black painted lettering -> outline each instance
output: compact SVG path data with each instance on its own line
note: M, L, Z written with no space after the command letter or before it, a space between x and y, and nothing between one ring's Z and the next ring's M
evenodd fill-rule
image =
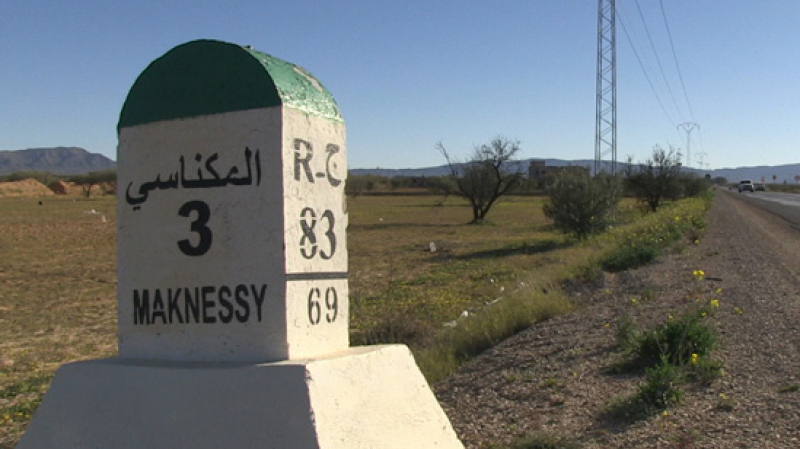
M308 314L309 320L312 325L315 325L319 324L321 317L321 308L320 304L319 299L321 295L319 288L313 288L309 291L308 300Z
M155 289L153 302L152 305L152 309L151 324L156 324L156 319L160 318L163 324L167 324L167 319L165 310L165 306L160 289Z
M226 324L231 322L233 318L233 306L229 299L232 293L229 287L224 285L219 287L218 293L218 297L220 305L223 310L220 310L218 315L221 322ZM225 310L228 313L224 313ZM259 311L260 314L260 308Z
M209 324L216 322L216 318L213 314L213 309L215 305L214 301L208 297L213 294L216 290L216 288L212 286L203 286L201 290L203 310L202 314L203 316L203 323Z
M193 212L197 212L197 218L191 223L190 227L191 231L197 233L199 237L197 245L193 245L189 239L184 239L177 242L180 251L189 256L201 256L207 252L210 248L213 240L213 234L207 224L210 219L211 210L206 202L196 200L185 203L179 210L179 215L183 217L188 217Z
M340 149L339 145L331 144L326 145L326 152L328 155L326 161L326 175L327 179L332 187L337 187L342 183L341 179L336 178L331 172L332 164L334 169L337 168L336 163L331 164L331 160L335 154L339 153Z
M313 156L313 149L310 142L300 139L294 139L294 177L296 181L300 181L301 177L301 166L306 178L310 183L314 183L314 178L309 163Z
M251 320L261 323L265 315L264 306L266 301L268 288L268 284L239 284L234 286L230 285L170 288L162 289L157 288L133 290L133 325L174 324L209 324L220 323L227 324L235 321L245 323Z
M147 325L151 324L150 319L150 310L149 291L145 289L140 292L137 290L133 290L134 316L134 325L147 324Z
M317 253L317 240L314 230L317 220L315 211L309 207L305 207L301 212L300 219L300 223L303 235L302 236L299 243L301 254L305 259L312 259Z
M249 305L247 301L248 293L247 285L240 284L235 287L235 299L237 304L244 310L241 314L239 310L236 310L235 314L238 321L242 323L247 322L250 313Z
M255 285L251 285L251 290L253 294L255 305L256 305L257 317L258 322L262 322L262 307L266 296L267 284L262 284L260 290L257 290Z
M325 301L327 310L326 319L328 323L334 323L338 315L338 295L334 287L327 287L325 294Z
M184 292L185 302L185 306L186 324L190 323L191 321L190 317L193 317L195 323L200 323L200 301L199 288L194 288L194 298L190 293L190 289L186 288Z
M167 289L168 297L168 301L167 305L168 309L168 320L170 324L175 322L179 323L183 323L183 320L180 309L178 305L181 295L182 289L178 288L174 289ZM173 317L177 316L177 320Z

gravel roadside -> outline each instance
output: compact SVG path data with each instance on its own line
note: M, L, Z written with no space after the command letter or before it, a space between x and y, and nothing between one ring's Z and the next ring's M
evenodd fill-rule
M800 448L800 276L800 232L778 217L740 201L727 192L718 192L708 216L708 227L696 245L689 245L678 253L666 255L646 267L604 277L602 287L574 292L579 310L536 325L482 354L433 389L467 449L480 448L533 432L561 437L583 448ZM622 358L614 343L618 319L628 316L640 323L662 323L669 314L686 307L698 295L704 299L714 296L720 298L720 310L710 318L720 344L711 356L724 362L724 375L708 386L686 385L682 403L664 413L633 423L621 423L602 418L611 401L634 394L642 376L634 374L609 374L607 369ZM704 270L706 277L700 283L691 275L694 270Z

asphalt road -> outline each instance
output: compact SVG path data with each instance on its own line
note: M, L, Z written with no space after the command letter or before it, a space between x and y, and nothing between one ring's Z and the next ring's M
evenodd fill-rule
M757 207L765 212L774 214L790 222L794 228L800 230L800 195L796 194L773 192L746 192L738 193L734 191L723 190L723 192Z

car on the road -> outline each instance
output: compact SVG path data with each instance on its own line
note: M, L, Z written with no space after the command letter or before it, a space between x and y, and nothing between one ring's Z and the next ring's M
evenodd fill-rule
M754 186L754 191L766 191L766 187L765 183L755 183Z
M753 192L755 191L754 185L751 180L741 180L738 186L738 192L742 192L746 191Z

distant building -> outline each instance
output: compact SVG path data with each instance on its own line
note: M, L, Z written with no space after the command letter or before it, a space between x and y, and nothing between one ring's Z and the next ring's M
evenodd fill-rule
M546 162L543 160L531 160L528 171L528 176L529 180L536 180L534 181L542 182L548 174L565 170L574 171L589 172L589 168L582 166L546 166Z

